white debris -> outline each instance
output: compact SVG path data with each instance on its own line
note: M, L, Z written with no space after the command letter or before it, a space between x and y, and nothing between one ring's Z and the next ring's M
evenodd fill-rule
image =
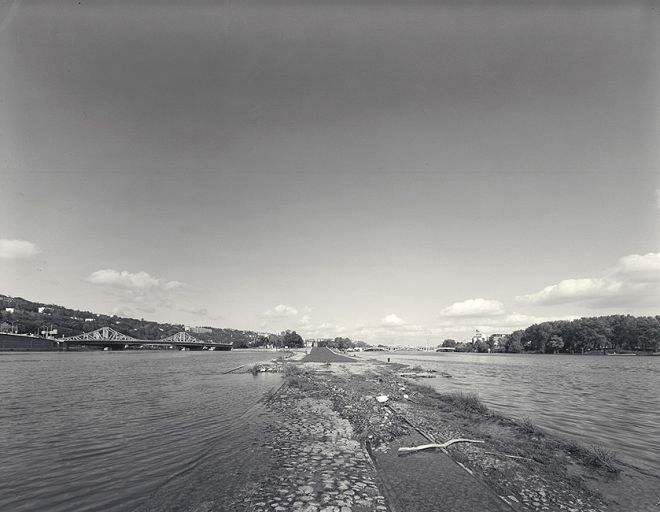
M379 395L381 396L377 396L376 399L378 402L383 403L389 400L388 396L384 395Z

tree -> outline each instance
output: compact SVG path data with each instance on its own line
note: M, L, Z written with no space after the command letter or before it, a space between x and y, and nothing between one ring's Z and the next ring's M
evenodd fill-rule
M523 332L522 330L518 330L507 336L504 341L504 348L507 353L519 353L523 351L523 346L522 342Z
M484 353L488 352L489 348L488 344L485 342L480 340L473 344L476 351L480 353Z
M524 346L528 345L530 350L542 353L546 351L546 346L550 338L553 334L553 328L550 322L546 322L539 324L534 324L526 329L524 332Z
M564 344L562 337L557 335L552 335L549 341L549 346L553 349L554 353L563 348Z
M297 348L304 347L304 341L302 337L294 331L287 330L283 335L281 343L285 347L293 348Z
M444 339L442 343L442 347L456 347L457 343L454 339Z

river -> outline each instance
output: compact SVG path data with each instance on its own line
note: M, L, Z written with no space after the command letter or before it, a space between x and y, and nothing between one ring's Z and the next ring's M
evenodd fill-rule
M477 393L484 403L494 410L511 417L529 417L542 429L591 444L600 444L614 451L621 460L660 476L660 357L625 357L545 355L449 353L423 352L384 352L363 354L394 362L418 366L450 374L422 381L441 392L459 391Z
M222 372L246 363L272 358L275 354L236 351L224 352L127 351L123 352L0 353L0 454L0 511L69 511L204 510L204 503L229 503L233 495L241 495L260 466L261 449L259 445L265 412L259 401L265 393L280 383L278 375L224 374Z
M124 352L0 353L0 454L0 509L14 512L39 511L57 512L72 511L183 511L232 510L231 500L259 490L253 486L269 466L262 446L268 414L260 402L264 394L281 383L278 375L222 374L239 365L272 358L277 354L238 351L224 352L128 351ZM540 428L613 449L621 459L654 474L660 474L660 357L532 356L528 355L390 352L361 355L438 370L437 377L422 381L443 392L474 391L492 408L510 417L530 416Z

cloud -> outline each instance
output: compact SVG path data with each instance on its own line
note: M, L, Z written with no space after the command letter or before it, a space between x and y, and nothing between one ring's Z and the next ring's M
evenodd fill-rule
M303 326L308 325L311 323L311 319L310 315L304 315L300 318L299 323L299 325Z
M613 270L613 275L632 282L660 282L660 253L648 253L644 255L635 254L622 257L619 261L618 266Z
M40 253L42 251L33 243L25 240L7 239L2 238L0 241L0 258L7 259L20 259L29 258Z
M601 278L583 278L579 279L569 279L563 280L556 284L547 286L535 293L521 296L517 298L521 301L539 305L548 305L559 304L569 302L581 302L615 295L620 292L621 286L621 282L614 282Z
M328 322L324 322L317 325L301 325L301 333L307 338L333 338L337 336L345 335L347 331L343 326Z
M186 307L182 307L184 308L179 308L179 311L189 313L194 315L203 316L209 316L208 310L206 308Z
M505 312L503 303L497 300L491 300L480 298L468 299L461 302L457 302L441 310L440 316L445 317L471 317L494 316L503 315Z
M381 319L381 325L387 327L396 327L403 326L408 323L393 313L388 315Z
M290 306L284 304L280 304L262 313L262 316L273 318L284 318L293 317L298 314L298 310Z
M567 279L563 280L558 283L547 286L536 292L516 297L520 302L538 305L552 305L574 303L579 303L592 307L621 307L657 305L660 294L660 253L648 253L643 255L637 254L628 255L620 258L616 265L598 277Z
M136 316L131 308L123 307L116 307L112 309L112 314L119 317L127 317L131 318L135 316Z
M148 273L143 271L132 273L128 271L119 271L112 269L102 269L94 272L88 276L86 280L93 284L123 288L137 290L144 290L158 288L165 290L174 290L183 286L183 283L176 281L168 281L152 276Z
M115 296L124 306L129 305L142 312L151 313L155 312L157 307L171 307L175 302L175 297L185 286L183 282L160 278L143 271L138 272L120 271L112 269L101 269L92 273L86 278L87 282L102 288L109 294Z

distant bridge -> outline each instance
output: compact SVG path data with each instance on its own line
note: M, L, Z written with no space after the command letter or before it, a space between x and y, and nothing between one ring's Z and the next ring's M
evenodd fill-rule
M212 341L202 341L192 336L187 332L180 332L165 338L157 340L138 339L119 332L109 327L103 327L94 331L84 333L74 336L53 340L59 343L80 345L99 346L107 347L114 350L120 350L132 346L140 346L144 345L155 346L176 347L181 349L198 350L231 350L233 343L220 343Z

